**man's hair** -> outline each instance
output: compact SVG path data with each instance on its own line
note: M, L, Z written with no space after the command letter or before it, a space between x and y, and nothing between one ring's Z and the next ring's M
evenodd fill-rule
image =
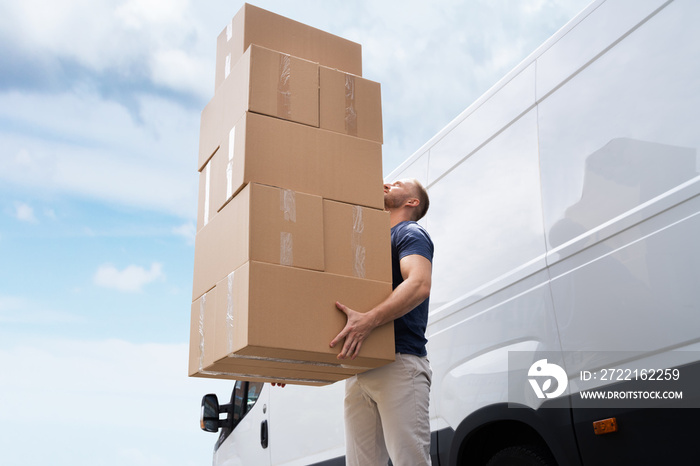
M428 210L430 202L429 197L427 191L420 182L416 179L411 179L415 187L414 194L419 200L419 204L413 211L413 220L417 221L424 217Z

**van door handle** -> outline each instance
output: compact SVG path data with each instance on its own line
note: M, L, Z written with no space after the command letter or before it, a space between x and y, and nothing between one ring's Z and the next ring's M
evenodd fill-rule
M262 448L265 449L268 447L268 424L267 420L263 420L261 424L260 436L261 444Z

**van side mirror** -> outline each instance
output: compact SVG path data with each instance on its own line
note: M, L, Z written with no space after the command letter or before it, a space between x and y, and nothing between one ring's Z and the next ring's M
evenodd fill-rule
M201 405L200 422L200 426L203 431L216 433L222 427L226 421L219 418L219 414L223 412L229 412L231 406L230 404L220 405L216 394L208 394L203 397Z

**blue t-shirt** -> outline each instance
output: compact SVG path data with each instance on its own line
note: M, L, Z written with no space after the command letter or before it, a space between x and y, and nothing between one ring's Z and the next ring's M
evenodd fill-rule
M423 256L432 262L434 246L430 236L424 228L414 221L404 221L391 228L391 236L393 283L394 289L403 282L400 267L400 260L407 256L415 254ZM422 357L427 355L425 333L427 325L429 304L429 297L408 313L394 321L395 339L396 352L400 353L417 355Z

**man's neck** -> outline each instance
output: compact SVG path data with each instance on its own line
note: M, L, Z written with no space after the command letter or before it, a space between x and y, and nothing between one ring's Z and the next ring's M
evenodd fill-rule
M390 217L390 225L392 228L396 225L402 222L406 221L410 221L411 219L410 211L405 210L407 209L401 208L403 209L389 209Z

